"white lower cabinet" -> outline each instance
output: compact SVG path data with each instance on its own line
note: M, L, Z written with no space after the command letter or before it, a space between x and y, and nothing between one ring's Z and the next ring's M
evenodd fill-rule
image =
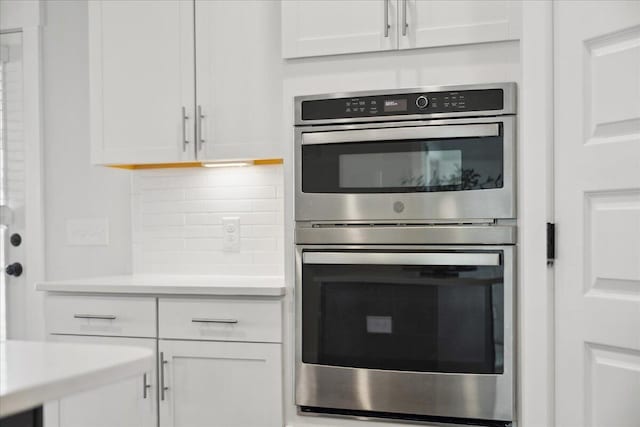
M282 427L282 410L281 345L272 343L218 342L159 340L161 385L165 386L160 395L160 427Z
M64 294L49 293L47 297L46 310L48 332L50 341L148 347L156 352L157 368L141 376L93 390L87 383L88 391L45 405L45 427L283 427L281 322L282 304L278 298L250 297L152 297ZM139 338L122 336L130 333L138 334Z
M52 402L46 409L45 423L47 427L153 427L157 425L157 389L156 370L151 370L144 375L61 399L57 402ZM91 336L52 335L50 341L95 344L133 346L150 348L155 351L157 340L146 338L97 337ZM71 359L68 363L74 363Z

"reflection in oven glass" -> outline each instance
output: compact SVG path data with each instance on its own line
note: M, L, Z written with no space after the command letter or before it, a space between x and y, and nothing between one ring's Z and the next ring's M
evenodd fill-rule
M503 372L504 354L504 316L503 291L504 275L502 266L432 266L340 265L304 264L303 271L302 309L303 313L302 336L303 362L326 365L406 371L457 373L497 374Z
M503 188L503 137L482 137L418 141L368 142L306 145L302 147L302 190L306 193L389 193L455 191Z

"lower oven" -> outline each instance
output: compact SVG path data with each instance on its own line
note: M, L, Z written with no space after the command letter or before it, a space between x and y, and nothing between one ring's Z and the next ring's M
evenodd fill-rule
M438 422L477 422L481 425L508 425L515 417L514 293L515 247L511 245L302 245L296 248L296 403L303 412Z

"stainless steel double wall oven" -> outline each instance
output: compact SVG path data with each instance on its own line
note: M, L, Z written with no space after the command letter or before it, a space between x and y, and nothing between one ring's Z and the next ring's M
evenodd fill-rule
M465 86L437 87L299 97L295 100L296 331L296 403L303 413L481 425L508 425L515 420L515 357L516 129L516 86L512 83Z

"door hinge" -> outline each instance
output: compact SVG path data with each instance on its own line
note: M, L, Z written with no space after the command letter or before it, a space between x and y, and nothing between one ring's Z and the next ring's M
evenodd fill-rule
M547 265L551 267L554 263L556 256L556 236L555 223L547 223L546 226L547 255Z

